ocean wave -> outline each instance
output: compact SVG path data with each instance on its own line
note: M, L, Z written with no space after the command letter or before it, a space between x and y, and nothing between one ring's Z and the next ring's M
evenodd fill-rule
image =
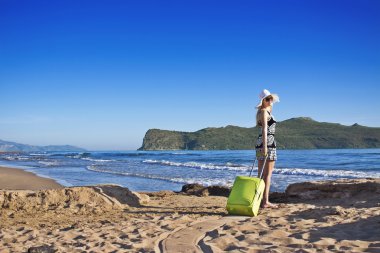
M201 154L192 153L184 152L174 152L169 154L174 155L179 155L194 156L201 156Z
M357 178L376 177L380 177L380 172L376 172L345 170L338 169L332 170L311 169L303 168L280 168L274 167L273 174L293 175L298 176L309 176L322 177L345 178ZM183 162L185 163L162 160L143 160L144 163L178 167L188 167L197 169L218 170L238 171L247 172L253 167L251 166L239 164L227 163L223 165L219 165L210 163L187 162ZM257 172L258 168L256 166L252 171Z
M72 158L78 158L82 159L83 158L90 157L91 155L91 153L87 152L82 152L84 153L80 153L78 154L73 156ZM69 155L68 157L70 157Z
M30 156L44 156L48 154L45 152L41 152L43 153L29 153Z
M91 153L89 152L65 152L63 153L53 153L41 154L43 155L53 157L51 156L58 157L62 157L75 158L79 159L77 158L87 157L91 156Z
M16 160L16 157L10 156L5 156L1 158L4 160L11 161Z
M233 181L234 180L224 179L220 179L198 178L188 178L172 177L168 177L149 174L137 173L124 172L116 171L108 169L98 168L95 166L86 166L87 170L96 172L112 174L143 178L160 180L177 183L185 184L198 183L206 186L213 185L220 185L231 186Z
M32 160L28 157L22 156L4 156L6 157L2 157L2 159L10 161L25 161Z
M59 162L57 161L38 161L38 163L49 167L58 166L59 166Z
M376 177L380 177L380 172L374 172L370 173L361 171L339 170L322 170L314 169L294 168L276 168L273 170L273 174L293 175L302 176L311 176L322 177L343 178L359 178Z
M111 162L115 160L101 159L97 159L86 157L80 159L85 160L97 162Z
M234 177L232 174L230 178L216 178L194 177L189 178L185 177L170 177L162 175L157 175L141 173L126 172L122 171L117 171L110 169L104 168L100 168L96 166L87 166L87 170L96 172L127 176L144 178L149 179L161 180L169 182L184 184L198 183L206 186L215 185L219 185L231 187L233 183ZM357 171L331 170L318 170L312 169L290 168L276 168L273 172L273 174L282 175L286 177L287 175L292 176L304 176L315 177L319 180L322 178L359 178L376 177L380 177L380 173L376 173L369 175L366 173ZM285 187L288 181L293 181L289 178L284 181ZM298 182L297 180L294 182Z
M146 156L150 157L155 156L166 156L177 155L196 156L200 156L200 154L189 153L183 152L158 152L152 151L146 152L142 151L144 152L128 153L103 153L103 155L106 155L120 157L142 157Z
M64 157L75 156L81 153L75 152L68 152L60 153L50 152L52 153L47 153L46 156L62 156Z
M179 167L186 167L202 169L213 170L226 170L241 171L245 171L251 169L251 167L246 165L237 164L229 163L229 162L223 165L221 164L204 163L194 162L184 162L186 163L177 162L162 160L144 160L143 163L154 164Z

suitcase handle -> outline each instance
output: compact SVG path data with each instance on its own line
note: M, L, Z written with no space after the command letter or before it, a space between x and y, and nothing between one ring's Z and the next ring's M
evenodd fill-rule
M265 166L268 156L268 154L266 154L263 165L260 175L260 179L262 179L262 177ZM257 160L256 157L256 155L253 163L252 168L249 174L249 177L251 177L251 174L255 166L256 160Z

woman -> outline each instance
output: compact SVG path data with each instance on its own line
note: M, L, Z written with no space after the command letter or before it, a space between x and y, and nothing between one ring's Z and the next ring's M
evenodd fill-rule
M268 90L264 89L259 95L260 101L256 108L257 108L256 121L257 126L259 126L259 134L256 145L256 157L258 161L258 169L259 167L258 175L260 176L263 165L265 158L267 158L263 174L263 178L265 183L265 188L262 203L262 207L267 208L278 208L278 206L274 204L269 202L269 193L271 181L272 172L274 168L275 162L277 160L275 135L275 131L276 121L272 114L273 103L279 102L279 97L275 94L271 94Z

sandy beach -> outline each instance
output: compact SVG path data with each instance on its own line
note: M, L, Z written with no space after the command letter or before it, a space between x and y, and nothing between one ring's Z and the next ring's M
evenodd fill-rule
M30 172L21 169L2 167L0 165L0 189L17 190L36 190L51 189L55 189L64 188L62 186L52 179L40 177Z
M290 185L285 193L274 193L270 196L274 202L280 203L280 209L262 209L258 217L228 216L225 210L226 196L213 196L213 191L187 193L169 191L136 193L115 185L105 185L63 188L52 180L38 177L34 174L11 168L0 168L0 213L1 217L0 230L0 252L34 252L38 249L42 252L222 252L226 251L239 252L380 252L380 179L342 179L334 181L319 181L311 183L301 183Z

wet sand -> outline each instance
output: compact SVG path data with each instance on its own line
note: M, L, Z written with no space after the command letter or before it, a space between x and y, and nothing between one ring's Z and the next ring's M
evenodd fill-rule
M41 177L34 174L21 169L12 168L4 167L0 167L0 189L17 190L34 190L53 189L57 189L64 187L55 181L56 180Z

